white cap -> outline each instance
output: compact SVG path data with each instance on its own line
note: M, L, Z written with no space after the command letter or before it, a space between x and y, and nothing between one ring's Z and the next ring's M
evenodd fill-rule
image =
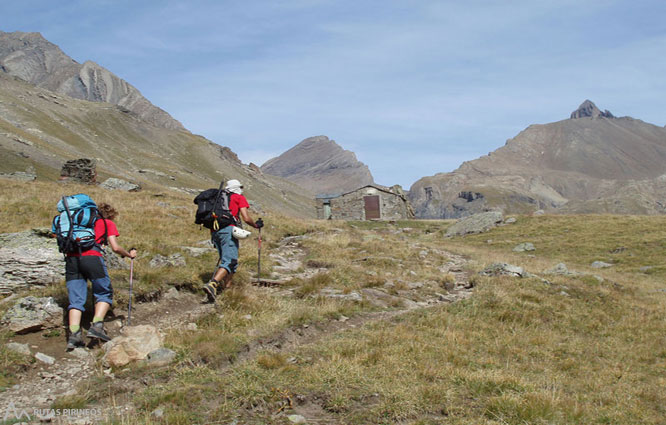
M237 239L244 239L248 237L251 233L251 232L236 226L233 226L232 233L233 237Z
M237 180L236 179L232 179L228 181L227 182L225 188L227 190L233 193L240 194L242 194L243 185Z

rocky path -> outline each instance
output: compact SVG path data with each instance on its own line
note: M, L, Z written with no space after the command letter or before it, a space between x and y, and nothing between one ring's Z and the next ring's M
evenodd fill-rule
M444 251L436 251L438 257L447 258L446 262L438 264L439 272L453 276L447 291L440 288L440 292L423 282L407 282L397 291L391 281L382 287L365 288L347 293L331 288L322 288L320 295L328 297L359 301L366 300L383 310L360 313L350 318L342 317L336 320L289 328L275 335L252 342L238 356L236 362L252 361L259 352L268 350L288 353L300 346L317 343L333 334L379 321L385 321L414 310L455 302L470 296L473 289L464 270L467 260L460 256ZM34 353L39 350L51 358L53 365L38 361L27 371L18 384L4 392L0 392L0 406L16 405L28 410L48 408L58 397L76 395L81 384L92 379L114 379L110 369L104 369L99 360L102 351L99 346L79 349L69 353L64 352L64 338L45 338L39 334L16 335L12 341L29 345ZM159 301L136 304L132 313L132 324L151 324L162 330L174 328L193 329L197 319L215 310L213 305L204 303L202 295L177 290L173 288L163 295ZM287 237L269 254L273 263L273 278L285 281L295 277L306 279L327 269L303 263L307 253L302 244L303 236ZM306 415L314 423L332 423L326 412L311 400L300 400L288 411ZM117 316L107 322L106 327L111 337L120 335L126 312L116 312ZM127 416L133 409L132 405L104 407L102 415L107 416L112 410L116 417ZM295 289L278 287L257 288L275 296L292 296ZM83 424L96 422L89 418L70 418L64 423ZM413 245L413 250L423 257L427 256L427 248ZM52 423L59 423L60 418L54 418Z
M13 336L11 341L29 347L32 355L42 354L28 370L21 377L20 382L0 394L0 406L16 406L26 410L33 419L46 420L50 419L50 407L57 398L77 395L82 384L94 378L106 380L114 379L111 369L105 369L100 362L103 349L96 343L69 352L65 351L66 340L62 336L46 338L40 333ZM157 302L152 302L135 304L132 313L132 324L150 324L163 331L174 327L185 328L192 325L200 317L214 310L214 306L203 302L204 296L181 291L172 288ZM110 337L119 336L128 311L115 310L116 316L106 321L105 326ZM91 419L91 412L82 412L83 417L51 417L51 423L89 424L97 422ZM37 408L39 415L33 414Z

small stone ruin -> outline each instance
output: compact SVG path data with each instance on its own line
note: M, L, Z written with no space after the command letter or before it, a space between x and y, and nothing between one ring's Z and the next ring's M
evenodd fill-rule
M96 166L96 161L92 159L83 158L81 159L69 160L62 167L59 181L89 184L96 184L97 175Z

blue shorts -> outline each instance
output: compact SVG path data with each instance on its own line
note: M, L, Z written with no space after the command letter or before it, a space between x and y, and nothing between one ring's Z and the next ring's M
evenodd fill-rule
M66 257L66 280L69 298L70 303L68 309L76 309L81 311L85 311L85 305L87 298L87 280L91 280L94 299L94 303L103 302L112 304L113 291L108 273L103 258L98 256L82 256L80 257Z
M219 267L225 269L230 273L235 273L238 265L239 247L239 241L232 236L233 226L227 226L211 234L212 236L212 241L218 252L221 259Z

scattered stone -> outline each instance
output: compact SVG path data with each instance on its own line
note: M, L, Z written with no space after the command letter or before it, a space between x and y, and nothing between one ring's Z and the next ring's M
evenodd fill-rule
M103 346L105 353L103 360L104 363L116 367L125 365L133 361L145 359L150 352L156 350L162 346L163 337L154 326L148 325L142 325L128 327L124 329L124 335L115 338Z
M36 180L36 172L34 166L30 166L24 171L17 171L10 173L0 173L0 177L26 182L30 182Z
M95 184L97 176L96 167L96 160L84 158L83 159L79 159L67 161L63 166L61 170L60 181L89 184Z
M515 252L519 252L534 251L535 249L534 245L533 244L529 242L525 242L520 244L513 248L514 253Z
M345 294L340 290L328 288L325 288L320 291L320 295L327 298L334 298L339 299L359 302L363 300L362 296L358 292L354 291Z
M186 326L186 330L191 331L197 331L198 329L198 327L196 323L188 323ZM251 315L250 318L251 320Z
M391 295L379 289L373 288L363 288L362 290L363 298L373 305L379 307L383 308L391 306L402 306L406 308L414 308L415 302L407 298Z
M44 363L51 365L55 364L55 358L52 357L47 355L40 352L37 352L34 357L38 360Z
M182 250L186 251L187 254L193 257L199 257L209 252L214 252L214 249L210 249L212 248L212 246L208 248L204 247L205 248L196 247L181 247Z
M574 276L579 276L583 274L578 272L568 270L567 266L563 263L559 263L551 269L545 271L544 273L553 275Z
M540 210L535 211L532 215L535 216L540 216L545 214L545 211L540 209Z
M593 275L593 276L599 283L603 283L605 280L604 278L598 275Z
M186 264L184 257L180 253L176 253L166 257L159 254L156 255L150 260L149 265L152 268L158 268L167 266L174 267L184 267Z
M141 190L141 186L137 184L129 182L125 180L116 178L109 178L99 185L104 189L115 190L121 190L129 192L136 192Z
M69 354L80 359L85 360L86 360L92 357L92 354L87 349L82 347L79 347L69 352Z
M102 251L105 264L108 269L121 270L129 270L129 266L128 262L119 256L114 253L110 248L104 248Z
M487 276L498 276L502 275L518 277L524 277L525 273L523 268L521 267L505 263L494 263L482 270L479 274Z
M14 342L10 342L5 345L5 347L11 351L24 355L31 355L32 353L28 345L29 344L23 344Z
M611 251L612 254L618 254L626 251L627 249L626 247L622 246L616 248Z
M338 321L343 322L343 323L349 320L349 318L343 315L341 315L338 319Z
M245 320L252 320L252 315L250 314L248 314L241 317Z
M514 217L511 217L507 218L504 222L507 224L511 224L516 223L517 219Z
M594 261L591 265L592 268L598 268L596 269L603 268L608 268L613 266L614 265L601 261Z
M151 412L151 416L160 419L164 416L164 411L162 408L158 408Z
M10 309L3 316L2 323L6 325L10 331L20 334L32 332L47 329L57 328L62 325L63 309L57 305L53 297L39 297L30 296L21 299Z
M463 236L469 234L480 233L485 232L495 227L504 220L501 211L490 211L478 214L477 214L458 220L457 222L447 229L446 235L447 237L458 236Z
M642 266L644 267L640 267L639 270L642 273L646 273L653 269L655 267L651 266Z
M170 349L162 347L149 353L146 358L146 364L150 366L157 367L165 366L171 363L175 360L176 356L176 352Z
M307 421L303 416L299 415L290 415L287 417L291 423L296 424L305 424L308 422Z
M408 289L412 290L419 289L423 288L424 284L423 282L408 282L407 285Z
M177 288L173 287L172 286L163 296L163 297L165 300L176 299L178 298L180 294Z

